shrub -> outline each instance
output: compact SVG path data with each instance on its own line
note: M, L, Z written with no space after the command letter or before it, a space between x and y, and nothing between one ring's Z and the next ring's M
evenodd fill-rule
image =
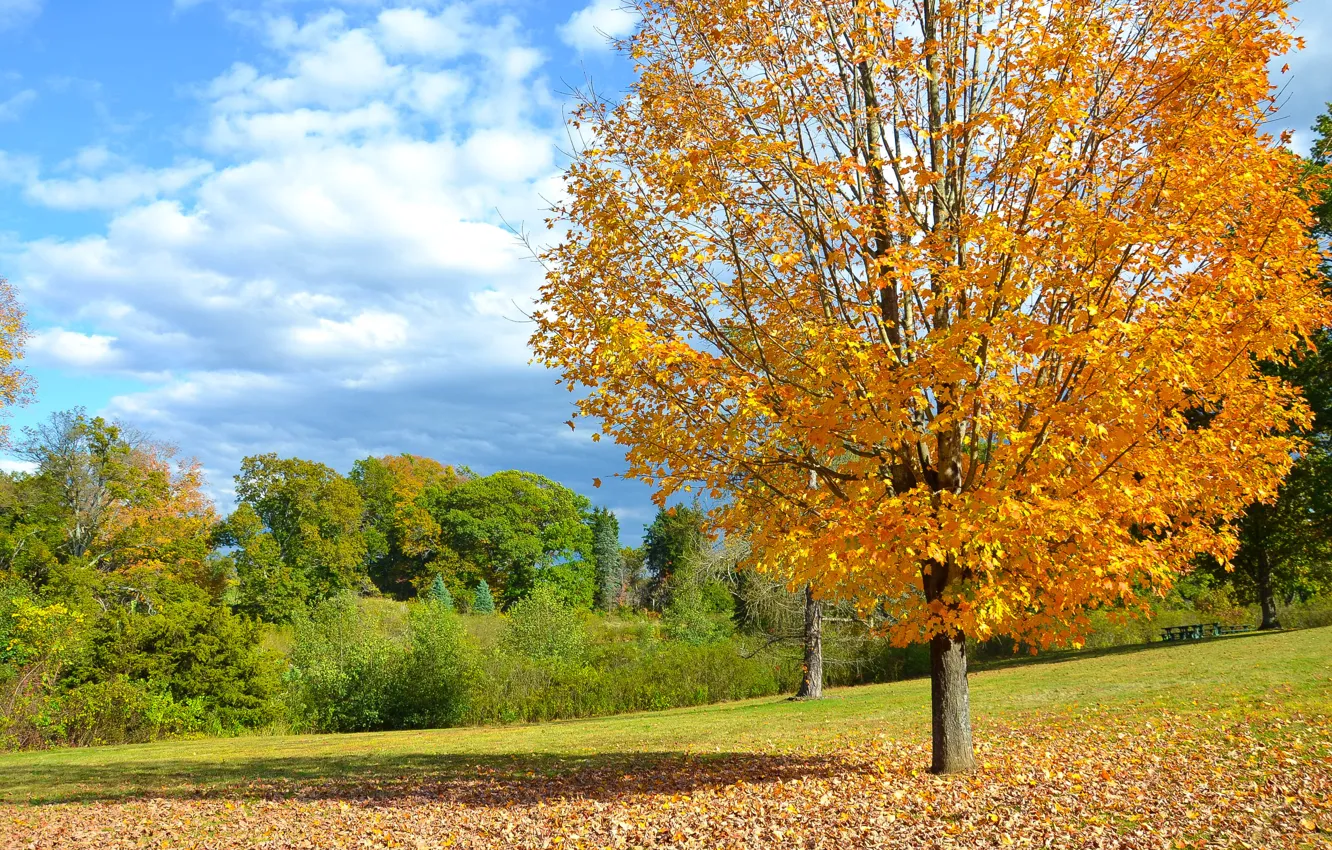
M0 750L44 746L47 742L46 721L51 713L51 701L59 692L60 678L65 668L83 652L85 641L84 616L61 603L42 605L28 595L15 595L0 600Z
M205 698L198 696L179 702L163 687L131 679L123 674L101 681L85 683L58 695L50 701L38 722L47 743L77 746L148 742L164 737L203 733L220 734L232 730L221 726L210 712Z
M705 704L720 701L773 695L793 688L799 681L799 661L762 653L752 658L740 654L735 643L721 643L699 646L677 643L651 643L646 650L638 642L625 642L602 649L587 665L554 665L540 663L521 655L500 654L487 663L465 719L469 723L539 722L548 720Z
M501 637L501 645L507 651L521 655L533 661L551 664L578 664L584 659L587 647L587 637L576 612L562 601L558 589L548 584L538 583L530 595L514 604L510 609L507 622Z
M734 631L734 605L729 590L718 581L703 579L687 569L681 569L670 581L670 600L663 612L662 620L665 631L671 639L695 646L727 640Z
M353 595L345 593L321 602L308 617L299 617L294 624L294 642L288 678L291 688L292 721L297 727L318 731L361 731L386 728L393 714L406 647L385 634L379 618L364 616Z
M173 703L201 706L207 720L199 721L210 728L235 731L272 722L281 708L274 701L279 684L275 660L260 649L261 625L215 602L197 587L166 582L143 597L147 601L130 605L114 605L99 613L87 633L88 650L69 670L65 678L69 688L123 678L138 683L146 692L166 694ZM169 730L170 724L156 724Z
M343 732L445 726L457 723L465 713L474 664L458 615L438 603L411 603L404 622L398 614L403 606L394 604L385 611L376 611L379 605L344 594L319 604L309 618L296 621L289 681L291 685L291 722L300 729Z
M459 617L442 604L413 605L409 617L410 646L397 687L400 716L393 725L408 728L432 728L454 725L461 721L466 711L473 674L472 655Z

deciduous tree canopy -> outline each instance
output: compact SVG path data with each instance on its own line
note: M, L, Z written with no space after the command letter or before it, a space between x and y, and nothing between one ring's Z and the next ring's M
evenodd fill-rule
M1228 556L1236 541L1225 522L1253 500L1270 497L1292 461L1293 431L1309 415L1295 388L1258 367L1300 348L1329 315L1312 276L1319 258L1308 236L1309 203L1299 195L1300 165L1262 128L1272 102L1266 66L1291 45L1285 0L759 0L743 3L667 0L637 3L643 22L631 45L638 81L618 105L589 98L575 118L585 135L552 220L568 234L543 257L550 267L533 342L539 357L588 390L579 407L627 448L631 474L656 484L662 497L700 484L720 501L723 526L749 533L758 553L825 595L885 606L899 639L934 641L936 698L951 726L936 726L936 770L970 766L962 637L1004 634L1038 645L1079 632L1085 608L1163 590L1200 550Z

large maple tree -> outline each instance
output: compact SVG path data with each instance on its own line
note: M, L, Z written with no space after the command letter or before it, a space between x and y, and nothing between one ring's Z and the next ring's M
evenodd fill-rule
M699 487L718 499L721 526L749 534L760 559L822 595L882 607L898 641L929 640L933 662L933 770L967 770L973 763L966 677L966 639L1006 634L1034 646L1077 636L1090 606L1128 604L1164 589L1199 551L1226 557L1236 543L1223 519L1272 494L1291 462L1293 426L1308 416L1297 390L1256 366L1295 353L1329 313L1312 279L1319 255L1308 237L1309 206L1299 195L1300 166L1263 128L1273 103L1266 67L1293 43L1284 0L663 0L637 3L642 27L629 43L637 80L619 103L588 96L574 118L581 140L551 222L563 235L544 255L549 271L533 340L538 357L585 391L579 408L627 448L630 473L656 485L659 497Z

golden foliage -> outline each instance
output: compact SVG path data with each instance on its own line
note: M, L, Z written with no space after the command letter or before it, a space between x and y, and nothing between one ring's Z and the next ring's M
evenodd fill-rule
M32 381L17 365L23 355L23 346L29 336L22 307L15 291L5 278L0 277L0 408L26 403L32 392ZM0 425L0 445L7 445L9 429L7 425Z
M433 459L412 454L402 454L380 457L380 462L390 472L393 512L390 523L398 533L403 554L413 557L427 557L439 550L440 527L421 501L421 497L428 487L451 489L459 484L462 479L455 467L444 465Z
M205 493L203 470L197 458L178 459L173 447L144 442L119 462L119 475L94 550L102 554L102 567L130 576L140 573L160 574L219 590L222 577L214 575L208 559L212 549L211 536L219 518L211 498Z
M574 122L584 135L551 224L567 235L544 255L549 271L533 340L538 358L587 391L578 405L629 451L630 474L657 486L659 499L698 486L718 500L721 527L749 534L767 566L828 595L884 605L902 642L938 633L1007 634L1037 645L1079 632L1084 608L1163 591L1198 551L1225 556L1235 544L1224 522L1250 501L1272 497L1296 445L1285 435L1308 414L1295 389L1258 371L1258 361L1286 359L1330 314L1312 281L1317 260L1298 164L1262 127L1272 105L1266 63L1292 45L1285 0L668 0L638 3L644 24L631 44L638 80L622 104L587 99Z

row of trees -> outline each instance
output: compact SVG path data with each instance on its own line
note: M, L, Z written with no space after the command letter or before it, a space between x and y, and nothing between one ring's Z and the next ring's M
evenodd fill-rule
M64 581L75 567L123 576L131 593L133 576L146 572L162 573L226 596L238 611L272 622L286 622L308 605L347 590L406 598L417 595L438 579L463 606L470 607L481 583L493 590L495 602L504 608L529 595L538 582L552 586L569 605L580 607L632 605L636 587L632 572L644 565L636 550L621 552L616 516L567 488L532 472L506 471L483 477L421 456L403 455L359 460L346 477L323 463L268 454L244 458L235 480L236 510L222 519L206 495L198 463L176 461L173 450L136 431L72 409L26 431L14 450L35 467L34 473L3 476L7 499L0 542L8 572L39 588Z
M500 604L507 605L528 595L538 579L554 585L569 602L590 607L599 590L593 550L595 517L586 498L533 472L506 471L483 477L415 455L361 459L346 478L324 464L269 455L246 458L236 479L237 509L221 526L218 542L231 550L226 556L237 579L238 606L264 620L284 621L310 601L326 598L341 590L377 590L401 598L413 596L439 575L454 597L467 604L482 580L493 589Z
M31 472L0 473L0 746L139 740L180 732L228 732L281 719L284 659L263 651L264 623L302 623L327 600L352 596L424 597L479 613L510 608L540 589L544 598L571 611L599 604L612 609L670 597L662 582L645 579L643 549L620 549L615 515L548 479L524 471L482 476L416 456L365 458L346 477L315 461L264 455L246 458L236 479L237 508L223 518L207 496L200 466L143 432L72 409L24 432L11 449L34 467ZM662 513L653 537L660 550L681 553L687 544L663 542L683 527L674 513ZM692 519L689 541L701 541L700 514L685 510Z

